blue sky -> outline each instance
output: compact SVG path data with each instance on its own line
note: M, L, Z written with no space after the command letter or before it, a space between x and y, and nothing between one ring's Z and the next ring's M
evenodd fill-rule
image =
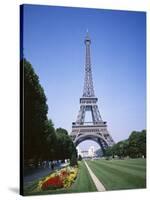
M48 117L52 119L56 128L61 127L66 128L70 134L72 122L76 120L79 108L79 99L82 95L84 78L85 50L84 39L88 28L91 39L91 57L95 94L99 99L98 104L102 119L108 123L108 130L116 142L120 140L128 138L129 134L134 130L141 130L146 128L146 16L144 12L123 11L79 8L71 8L32 5L24 5L24 55L28 61L30 61L39 77L40 82L44 89L47 97L47 101L49 108ZM85 146L89 143L83 142Z

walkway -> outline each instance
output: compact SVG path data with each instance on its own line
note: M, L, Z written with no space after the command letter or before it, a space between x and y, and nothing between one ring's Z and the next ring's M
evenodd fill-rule
M32 169L31 168L31 172L27 175L24 175L24 183L32 182L33 181L38 180L44 176L45 176L51 172L51 169L47 167L46 168Z
M97 191L101 191L101 192L106 190L104 186L103 185L95 175L88 165L84 159L84 162L86 166L93 181L97 189Z
M52 172L51 168L47 167L45 168L36 168L25 170L24 171L24 176L23 180L25 185L33 184L32 183L33 181L38 180L39 180L43 177L47 175ZM59 168L63 167L63 163L62 165L56 166L55 166L54 170L61 169Z

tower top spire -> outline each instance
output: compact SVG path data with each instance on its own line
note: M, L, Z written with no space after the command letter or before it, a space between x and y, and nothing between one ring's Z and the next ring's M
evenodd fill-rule
M85 42L86 50L85 68L85 77L84 82L83 97L95 97L94 92L93 82L92 77L91 60L90 53L90 47L91 41L88 33L88 31L84 41Z
M90 38L88 29L86 30L86 34L85 41L83 42L87 43L91 43L91 39Z

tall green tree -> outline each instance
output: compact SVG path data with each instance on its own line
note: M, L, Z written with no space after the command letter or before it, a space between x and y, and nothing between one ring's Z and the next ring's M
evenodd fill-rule
M36 163L39 161L46 160L69 159L74 160L73 164L77 162L73 158L77 158L77 154L76 149L68 133L65 129L61 128L55 129L52 120L48 120L47 116L48 108L46 101L47 101L44 91L39 81L39 78L35 72L31 64L24 58L21 62L21 67L23 68L24 78L24 110L23 108L24 114L24 159L27 160L33 159Z
M142 156L143 155L146 159L146 130L142 130L140 134L139 145L140 152Z
M77 154L76 149L74 145L72 140L68 134L68 133L65 129L59 128L57 129L56 130L57 141L56 148L56 155L57 159L62 159L60 160L69 159L74 159L75 156L77 160Z
M121 141L114 145L116 146L112 148L115 148L115 152L114 150L115 154L116 155L120 158L123 158L128 155L128 147L129 143L128 145L128 140L125 140Z
M141 130L143 131L133 131L130 135L128 139L126 140L121 141L115 144L111 147L109 147L106 149L105 156L110 157L111 155L113 158L116 154L119 158L123 158L127 156L131 157L131 158L146 157L146 130Z
M146 157L146 131L144 130L140 132L134 131L132 132L129 138L129 156L133 158L139 157L143 156Z
M113 147L108 147L105 151L105 156L109 158L109 157L113 155L112 148Z
M65 129L61 128L57 128L56 131L57 134L60 134L58 133L68 135L68 131Z
M54 125L52 121L53 120L47 120L45 126L46 126L45 135L45 145L44 143L45 147L43 149L43 156L42 156L44 160L53 160L55 155L55 147L57 138L56 135Z
M25 59L23 59L21 65L23 67L24 77L24 158L27 159L37 159L42 156L43 148L45 148L45 139L47 135L46 129L47 117L48 107L46 101L46 97L44 93L44 91L41 85L40 86L39 78L36 74L31 64Z

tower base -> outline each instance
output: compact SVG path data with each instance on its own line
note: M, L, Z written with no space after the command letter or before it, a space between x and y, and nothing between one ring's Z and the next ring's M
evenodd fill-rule
M84 124L80 124L76 123L77 122L72 123L72 128L71 137L75 145L76 146L80 144L82 142L88 139L92 140L98 143L103 151L103 153L108 146L112 146L114 143L114 142L109 133L107 129L107 123L102 121L100 122L94 123L94 124L90 122L84 122Z

